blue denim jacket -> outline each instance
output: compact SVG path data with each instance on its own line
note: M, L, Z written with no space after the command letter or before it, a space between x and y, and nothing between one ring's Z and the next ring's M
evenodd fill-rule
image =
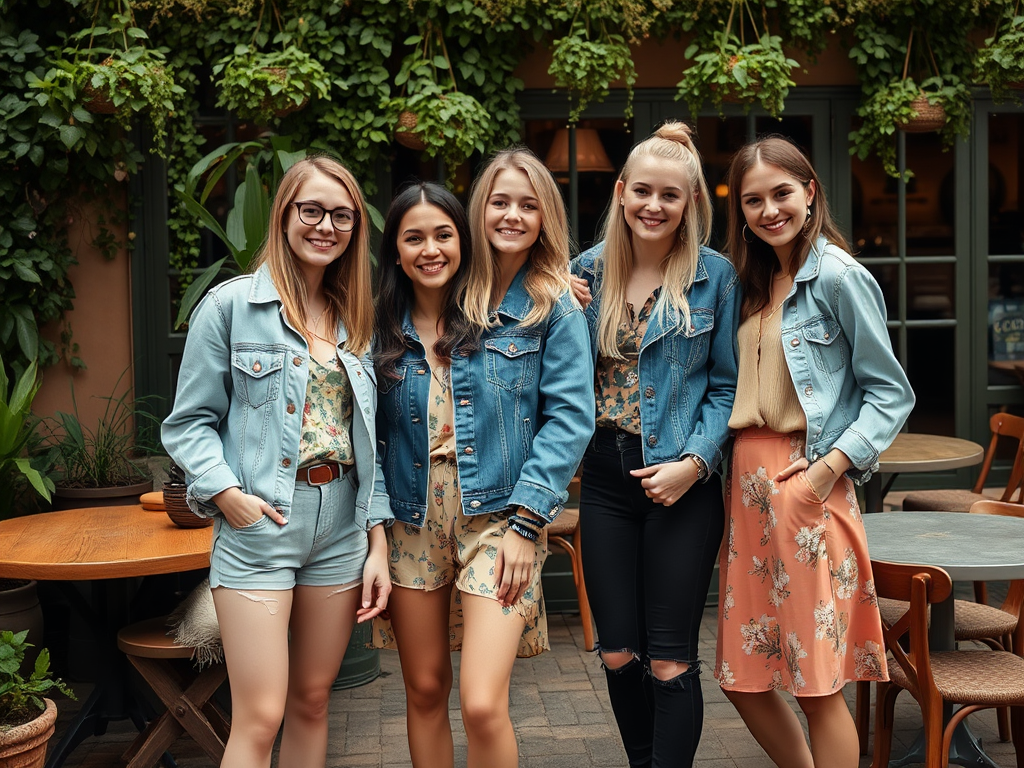
M781 324L784 355L807 421L806 457L810 462L838 447L855 467L846 474L862 484L878 469L878 454L889 446L913 409L915 398L903 368L893 354L886 324L886 310L881 290L872 275L849 254L820 236L796 276L793 287L783 304Z
M566 293L558 300L547 320L531 327L519 324L534 305L523 287L524 267L515 278L496 312L501 323L484 334L479 350L466 356L455 353L450 367L457 465L464 514L486 514L521 505L550 522L561 512L567 489L594 429L593 369L589 352L586 322L577 304ZM408 315L402 323L405 336L416 343L398 362L399 379L379 376L378 434L385 443L384 473L396 520L422 527L429 495L428 401L430 372L415 329Z
M701 247L694 282L687 296L691 319L689 328L682 328L683 316L675 311L666 313L664 323L652 314L643 339L638 360L641 432L644 464L648 466L679 460L687 454L697 454L706 464L710 473L722 462L723 449L730 435L728 424L735 396L738 367L736 339L740 307L740 292L735 271L727 259L712 249ZM592 360L598 356L597 325L601 299L602 261L603 242L581 254L572 264L573 273L588 280L594 298L586 311L591 336Z
M229 487L240 487L244 492L258 496L286 514L290 509L298 465L301 427L307 388L309 353L305 339L284 320L279 296L265 266L254 274L238 277L212 288L192 315L179 375L174 409L162 425L162 441L171 458L186 472L188 505L197 514L208 517L219 512L209 499ZM375 426L376 390L373 369L368 357L361 360L341 347L348 334L338 325L338 355L350 379L354 399L352 433L357 485L356 524L367 529L393 518L375 454Z

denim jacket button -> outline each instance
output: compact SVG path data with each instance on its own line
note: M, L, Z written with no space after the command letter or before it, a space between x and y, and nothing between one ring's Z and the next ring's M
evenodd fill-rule
M290 467L291 463L291 459L287 458L286 458L282 460L282 466L286 468Z
M474 451L472 447L467 446L464 450L465 455L466 454L472 454Z
M286 409L288 414L293 414L296 412L296 408L294 404L293 403L289 403Z
M651 386L647 386L645 389L645 396L650 399L655 397L655 389Z
M413 519L419 519L420 517L420 513L413 513L412 516Z
M422 464L418 462L414 462L413 466L418 469L422 467Z
M823 338L826 340L830 339L830 335L827 331L823 334Z
M798 338L794 337L790 342L791 346L795 347L799 346L799 342L800 343Z
M415 372L419 375L425 375L426 371L425 369L419 369Z
M470 507L474 509L478 508L481 506L481 502L477 500L475 500L470 503Z
M462 406L467 406L470 404L470 400L466 399L463 399L459 401L459 405Z
M653 447L657 444L658 440L656 436L652 434L648 438L647 442L649 446Z
M253 364L252 368L252 372L259 373L262 369L262 367L259 361L257 361Z
M812 386L806 386L804 390L805 395L810 396L812 395L814 390Z
M411 419L412 423L420 423L421 419L418 417L414 417Z
M297 366L297 367L301 365L303 360L299 357L297 356L293 358L293 365Z

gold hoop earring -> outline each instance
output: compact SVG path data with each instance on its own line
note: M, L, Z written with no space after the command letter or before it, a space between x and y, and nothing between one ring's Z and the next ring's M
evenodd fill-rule
M753 243L756 240L752 239L747 239L747 234L749 233L751 234L747 224L745 222L741 231L741 235L744 241L749 244Z

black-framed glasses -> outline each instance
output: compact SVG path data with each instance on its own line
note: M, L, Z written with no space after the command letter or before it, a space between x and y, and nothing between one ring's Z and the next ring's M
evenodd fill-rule
M291 203L297 208L299 220L307 226L318 226L323 220L325 216L329 216L335 230L341 232L348 232L353 230L359 218L358 211L343 207L327 210L319 204L311 201L299 201Z

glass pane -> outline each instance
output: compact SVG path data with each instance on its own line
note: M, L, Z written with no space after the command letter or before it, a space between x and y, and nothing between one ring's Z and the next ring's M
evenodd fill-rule
M907 373L917 399L915 407L908 421L908 431L955 436L955 383L954 372L955 328L943 328L910 328L907 332Z
M990 161L989 166L989 250L991 254L1008 255L1024 253L1024 163L1024 114L990 114L989 119L989 132L988 141Z
M907 165L915 174L907 184L907 253L908 257L934 255L952 255L954 251L954 212L957 189L954 174L954 156L952 151L944 151L938 133L906 134ZM897 186L896 180L890 179L890 186L895 194Z
M930 264L910 263L907 267L907 319L943 319L955 317L955 264L950 263L940 264Z
M878 283L883 294L887 312L887 319L893 320L898 318L898 264L870 264L866 267Z
M853 245L859 258L884 257L898 256L897 241L897 201L895 189L890 189L890 179L885 174L880 163L876 160L861 161L854 156L851 160L851 193Z
M989 384L1024 384L1024 263L996 263L989 266L988 334Z
M776 119L766 116L756 117L756 132L759 137L773 134L785 136L793 140L811 159L815 157L814 153L812 127L813 119L809 116L791 115Z

